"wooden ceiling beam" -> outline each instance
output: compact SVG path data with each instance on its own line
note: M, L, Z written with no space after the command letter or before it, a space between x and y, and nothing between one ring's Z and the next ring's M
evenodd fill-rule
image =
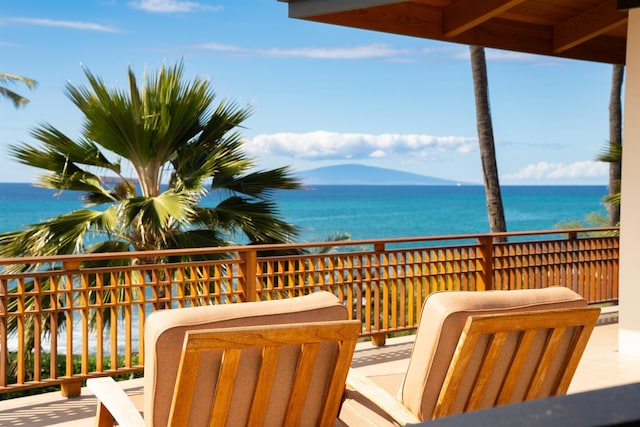
M330 14L347 11L399 3L405 2L407 0L351 0L347 1L341 0L278 0L288 3L289 15L292 18L305 19L319 15Z
M443 38L452 38L499 15L517 5L524 2L526 0L485 0L481 1L475 0L458 0L444 8L444 20L443 27L444 29Z
M560 54L562 57L613 64L625 64L626 58L626 38L614 37L608 35L604 35L588 41Z
M566 21L554 26L553 53L562 53L598 36L602 35L615 28L626 24L628 19L628 13L617 10L617 0L608 0L608 1L586 11Z
M442 13L440 8L429 7L415 2L406 2L395 5L382 6L331 14L323 15L307 18L314 21L370 30L436 40L441 39L442 33Z
M640 0L617 0L617 8L620 10L626 10L634 8L640 8Z
M527 53L550 54L550 49L552 38L552 32L551 28L537 25L495 18L484 23L483 25L474 27L449 41L469 45L474 44L486 47L507 50L518 51Z

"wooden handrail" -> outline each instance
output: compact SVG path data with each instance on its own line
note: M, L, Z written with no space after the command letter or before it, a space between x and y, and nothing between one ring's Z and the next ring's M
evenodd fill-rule
M211 247L199 248L175 249L159 251L149 251L127 252L126 257L146 258L187 255L198 255L216 253L244 252L249 248L256 251L270 251L332 247L355 246L362 246L379 244L383 249L386 245L399 243L430 242L457 240L478 239L484 237L496 238L501 237L519 237L549 235L566 235L577 236L578 234L608 232L616 233L619 227L593 227L595 228L522 231L498 233L484 233L451 235L406 237L400 238L370 239L322 242L315 242L288 244L271 244L244 246ZM15 265L19 259L21 264L60 262L72 260L86 261L91 260L102 260L123 259L123 252L105 253L33 257L5 258L0 257L0 265Z

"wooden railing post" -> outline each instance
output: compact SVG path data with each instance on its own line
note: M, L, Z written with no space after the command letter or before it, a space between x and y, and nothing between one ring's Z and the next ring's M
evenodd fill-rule
M82 381L72 381L66 382L61 383L61 395L68 398L73 397L78 397L81 393L81 389Z
M490 236L478 236L479 250L478 268L479 272L478 277L477 290L481 291L493 289L493 238Z
M256 277L257 271L257 251L252 249L248 248L239 253L239 257L243 262L239 264L241 285L244 295L244 302L248 302L257 301L256 285L257 281Z
M66 376L73 376L73 315L73 310L66 311L65 325L66 337ZM75 397L80 395L81 391L82 379L75 381L70 381L61 383L61 395L64 397ZM72 261L67 261L63 263L63 268L66 272L66 285L69 290L73 289L73 272L80 270L80 260L74 260ZM65 303L69 309L73 304L73 293L68 291ZM80 357L84 359L89 356L84 354ZM83 331L85 335L87 333ZM85 351L83 346L83 352Z
M6 280L0 280L0 348L5 349L7 348L7 336L8 332L7 319L7 313L8 309L7 298L8 288ZM0 351L0 387L7 387L7 375L8 353L7 351Z
M567 281L563 284L584 297L586 296L581 288L580 275L581 266L580 261L580 242L578 239L578 234L576 231L572 231L567 234L567 246L568 250L567 269Z
M379 242L374 245L377 260L378 258L379 267L376 271L377 286L374 289L374 325L378 325L379 329L381 327L380 322L380 317L384 310L381 310L380 303L380 291L381 284L380 279L385 278L382 270L386 267L386 263L382 264L381 257L385 250L385 242ZM384 346L386 342L386 333L379 333L371 335L372 345L375 346ZM389 301L382 301L382 306L386 307Z

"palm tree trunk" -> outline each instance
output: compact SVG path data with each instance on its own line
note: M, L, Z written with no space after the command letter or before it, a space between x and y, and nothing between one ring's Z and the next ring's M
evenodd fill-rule
M616 145L622 146L622 119L621 96L624 73L624 65L618 64L614 64L612 68L612 82L609 109L609 115L610 133L609 142L611 146ZM609 162L609 180L608 191L610 196L620 192L621 168L621 161ZM620 205L617 203L609 203L608 207L609 211L609 221L610 225L615 226L619 224L620 220Z
M483 170L486 201L489 223L491 232L506 232L506 225L499 181L494 141L488 95L488 87L484 47L478 46L470 46L470 51L476 108L476 114L478 137Z

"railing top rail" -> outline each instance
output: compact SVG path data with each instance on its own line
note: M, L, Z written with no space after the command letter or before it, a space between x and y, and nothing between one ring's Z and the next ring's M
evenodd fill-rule
M440 241L508 237L567 234L615 231L619 230L619 227L596 227L592 228L562 229L492 233L483 233L448 235L374 239L297 243L279 244L246 245L232 246L176 249L149 251L127 252L115 252L95 254L79 254L33 257L22 257L0 258L0 265L8 265L22 263L26 264L77 261L106 260L126 258L139 258L168 257L186 255L197 255L234 252L241 253L249 250L256 251L274 251L288 249L299 249L325 247L340 247L385 244L410 243L424 241Z

